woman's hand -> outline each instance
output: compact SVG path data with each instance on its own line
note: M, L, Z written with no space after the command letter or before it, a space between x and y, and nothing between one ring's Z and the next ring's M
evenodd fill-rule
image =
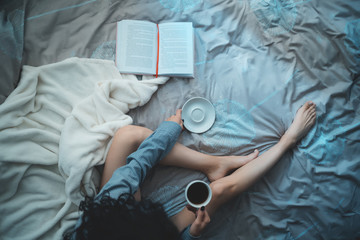
M195 212L196 219L195 220L192 224L189 230L189 232L192 236L197 237L195 236L200 236L202 232L207 225L210 221L210 217L204 206L203 206ZM190 209L188 210L193 211L193 209Z
M177 123L182 127L180 128L184 129L183 124L183 122L181 118L181 114L182 110L180 109L179 108L176 112L176 114L171 116L165 120L168 121L172 121Z

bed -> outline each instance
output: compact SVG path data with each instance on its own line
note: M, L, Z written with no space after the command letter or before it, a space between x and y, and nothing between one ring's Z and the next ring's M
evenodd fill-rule
M219 209L201 239L360 239L360 233L360 15L360 1L281 0L121 0L84 0L50 1L15 0L0 2L0 102L0 239L61 239L63 233L77 221L79 200L85 195L96 193L104 153L116 128L129 124L145 126L154 130L162 120L171 115L189 99L198 96L208 98L216 109L216 121L209 131L198 135L185 130L178 141L193 149L215 155L245 155L257 148L262 153L275 144L290 124L297 109L308 99L317 103L318 117L314 128L261 179L252 187ZM171 21L191 21L195 29L195 77L191 79L121 76L114 66L116 43L116 22L123 19L146 20L157 23ZM201 173L173 167L156 167L142 187L144 196L172 205L172 196L192 179L205 178ZM102 106L98 108L106 117L93 110L94 100L109 99L110 95L117 99L108 108ZM78 151L85 144L91 156ZM73 138L89 134L92 138ZM124 91L128 93L123 100Z

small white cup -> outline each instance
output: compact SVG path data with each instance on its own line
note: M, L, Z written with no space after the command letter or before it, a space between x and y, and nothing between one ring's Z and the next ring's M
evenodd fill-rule
M212 197L212 192L210 186L206 182L199 180L194 180L188 184L185 190L185 197L189 205L197 209L207 205L210 201Z

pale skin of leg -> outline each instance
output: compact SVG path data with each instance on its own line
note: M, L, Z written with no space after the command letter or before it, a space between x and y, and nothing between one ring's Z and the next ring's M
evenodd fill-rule
M281 138L279 142L259 157L257 149L252 154L243 157L233 156L226 156L220 157L203 154L190 149L178 143L174 147L170 152L159 164L188 168L201 171L206 174L211 182L210 186L213 193L212 201L206 207L207 213L211 216L216 210L220 206L247 189L266 173L283 155L288 150L293 146L307 133L314 123L316 119L316 115L315 104L309 101L304 104L298 111L292 124L286 132ZM126 164L126 157L136 150L142 141L153 132L148 129L135 126L127 126L119 130L114 137L113 141L108 153L102 178L101 187L111 178L112 174L117 168ZM180 232L190 224L195 223L196 218L194 213L186 208L171 218ZM193 224L189 233L199 233L198 229L192 229L196 224ZM231 175L226 176L229 171L236 169ZM200 232L205 225L201 227Z
M275 165L278 160L305 135L306 135L316 121L316 105L310 101L308 101L298 110L293 122L289 128L281 138L279 142L272 147L267 151L238 169L230 175L224 177L212 182L210 185L213 195L211 202L206 207L207 211L210 216L215 212L218 207L244 191L262 177L271 167ZM185 208L176 215L171 218L180 231L190 224L192 224L190 231L191 234L196 219L193 212ZM202 229L199 231L194 230L195 235L201 233Z
M258 151L246 156L214 156L201 153L186 147L180 143L176 143L174 147L165 158L160 161L160 165L176 166L200 171L206 174L210 181L214 181L226 175L230 171L239 168L253 159L258 156ZM142 141L152 134L152 130L137 126L129 125L118 130L115 135L106 158L101 184L101 189L111 177L114 171L118 168L126 164L126 158L139 147Z

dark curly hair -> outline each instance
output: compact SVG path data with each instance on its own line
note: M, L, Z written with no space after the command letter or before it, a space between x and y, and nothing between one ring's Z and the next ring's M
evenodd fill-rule
M167 216L162 206L147 199L137 202L132 195L128 194L121 195L118 199L113 199L107 193L99 200L95 200L91 197L87 197L81 203L79 209L84 212L81 218L82 222L80 226L73 230L64 234L64 239L94 240L105 239L146 240L150 239L165 240L178 239L179 233L177 229Z

